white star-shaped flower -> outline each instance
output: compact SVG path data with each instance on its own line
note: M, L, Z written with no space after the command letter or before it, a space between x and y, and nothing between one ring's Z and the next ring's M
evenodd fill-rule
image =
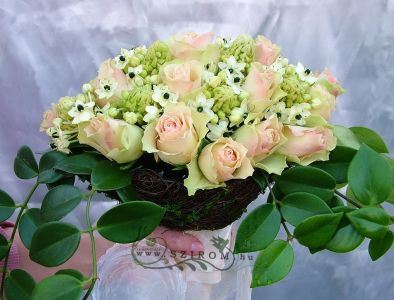
M313 76L312 72L308 69L307 69L300 63L298 63L295 70L301 80L310 83L308 84L312 84L314 83L318 80L317 77Z
M140 65L136 67L129 67L128 69L128 73L127 71L128 76L130 79L134 79L134 78L142 73L143 69L142 70L142 65Z
M218 65L221 70L228 70L231 74L234 73L241 73L244 69L246 65L245 63L237 63L237 62L234 56L231 56L226 59L226 62L219 62Z
M169 103L176 103L178 99L179 95L176 93L171 92L167 85L154 85L153 88L153 92L152 99L162 107L164 107Z
M101 79L99 82L99 88L95 90L95 92L101 100L102 99L108 99L113 96L115 89L116 91L117 85L118 85L116 81L112 79Z
M123 69L127 64L132 56L134 56L134 51L132 48L131 50L125 49L122 48L119 55L117 55L114 59L115 67L119 69Z
M147 123L149 123L159 118L161 110L155 106L146 106L145 111L148 113L143 117L143 121Z
M228 121L226 120L221 120L217 123L219 124L211 124L211 123L207 125L210 131L207 135L208 138L212 141L214 141L220 138L221 137L223 137L224 133L227 132L228 128Z
M73 119L72 124L78 124L82 122L86 122L88 121L95 116L94 112L93 111L93 107L95 106L95 102L89 102L85 103L79 100L77 100L74 106L68 113Z
M198 112L207 114L210 118L210 120L214 119L215 118L215 114L212 110L213 105L214 103L214 99L206 99L206 98L203 94L199 94L195 99L188 102L188 105L193 108Z

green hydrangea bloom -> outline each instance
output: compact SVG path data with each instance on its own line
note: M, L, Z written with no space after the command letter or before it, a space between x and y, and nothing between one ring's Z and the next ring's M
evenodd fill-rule
M153 105L154 103L152 96L153 93L151 84L147 84L139 87L138 86L134 88L126 94L124 95L123 99L119 104L119 108L129 112L133 112L137 114L138 118L138 123L142 125L142 119L146 112L145 110L146 106Z
M142 61L143 69L146 73L146 75L153 75L158 74L160 67L165 63L171 60L171 56L170 51L167 45L167 44L162 41L156 41L148 48L143 60Z
M288 94L280 100L284 102L288 108L292 106L297 103L308 103L313 98L309 94L310 83L301 80L295 70L295 66L291 65L288 65L284 74L283 75L283 81L281 84L280 88Z
M237 62L241 62L246 63L246 71L248 71L250 64L253 60L254 52L254 39L247 35L240 35L231 43L230 47L221 49L221 54L222 52L221 59L222 61L226 61L227 57L234 56Z
M214 87L211 91L207 91L203 94L209 94L215 101L212 110L218 115L219 119L223 119L231 114L232 109L241 105L241 100L238 95L235 94L230 86L222 85L215 88Z

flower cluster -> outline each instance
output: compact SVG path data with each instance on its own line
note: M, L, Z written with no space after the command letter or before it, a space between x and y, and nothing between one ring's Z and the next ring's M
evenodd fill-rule
M143 46L121 50L117 56L102 63L95 79L83 85L81 94L74 97L63 97L46 112L40 128L52 138L51 147L69 154L73 144L83 144L91 146L108 158L119 163L129 163L136 160L145 153L152 153L155 158L176 167L186 166L188 173L185 184L191 196L196 190L224 186L227 180L250 177L257 167L270 173L281 174L289 162L306 165L318 160L327 160L329 153L337 144L328 120L335 107L336 97L344 92L337 80L327 69L321 73L316 73L300 64L292 65L280 53L280 47L263 36L254 38L243 34L232 40L219 37L214 38L212 33L199 34L188 33L173 36L166 41L157 41L148 47Z

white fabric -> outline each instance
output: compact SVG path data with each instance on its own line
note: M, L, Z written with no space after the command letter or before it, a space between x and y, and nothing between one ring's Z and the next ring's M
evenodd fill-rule
M234 233L231 225L221 230L209 231L189 232L198 238L204 246L204 261L208 269L204 270L197 264L187 258L191 256L183 258L181 253L177 253L176 257L171 256L171 253L159 244L149 247L145 239L134 246L141 252L136 261L135 256L138 250L132 252L132 245L116 244L105 253L99 260L99 279L94 290L92 298L96 300L225 300L251 300L251 291L249 287L251 278L249 266L244 262L233 263L232 258L237 259L229 250L233 248L234 240ZM218 236L229 241L228 249L223 252L225 258L228 252L228 260L223 259L219 254L218 249L213 246L211 239ZM196 266L196 271L192 269L181 263L183 270L174 267L170 269L169 267L186 261ZM164 254L156 257L153 252ZM230 268L228 270L220 271L216 269Z

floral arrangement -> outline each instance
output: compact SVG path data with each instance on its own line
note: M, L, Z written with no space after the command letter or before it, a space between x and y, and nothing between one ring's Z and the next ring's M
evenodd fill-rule
M391 246L394 234L388 229L393 220L380 204L386 201L393 202L393 159L386 155L389 151L377 133L365 127L346 128L328 123L337 98L345 91L328 69L320 73L314 72L300 64L294 65L281 55L280 47L263 36L240 35L234 39L214 38L212 33L200 34L189 33L174 36L165 41L156 41L148 47L140 46L121 50L117 56L102 63L95 79L84 84L80 95L63 97L44 114L40 129L50 137L52 150L43 154L38 167L30 148L23 146L15 159L15 174L22 179L38 178L32 193L40 183L50 188L42 203L41 209L26 209L31 193L22 205L18 205L3 191L1 195L2 219L8 218L16 208L20 208L17 225L33 260L45 266L59 266L71 257L78 246L81 232L90 232L94 244L93 231L97 230L103 237L118 243L129 243L145 238L165 218L182 212L175 202L170 205L144 200L136 189L132 174L141 169L155 169L159 175L172 173L187 191L187 197L194 197L210 190L227 191L232 182L244 182L251 178L262 194L268 187L269 195L267 202L250 213L239 227L235 248L236 253L260 251L254 267L252 287L271 284L282 279L290 271L294 256L291 244L294 238L313 253L325 249L336 252L348 252L359 246L365 238L371 239L369 249L372 259L379 259ZM68 299L79 299L84 284L91 284L87 297L93 287L97 274L88 279L79 280L66 272L47 278L35 287L34 296L38 299L49 299L44 292L52 289L60 282L75 289ZM75 176L90 182L87 210L88 229L84 231L60 220L80 203L85 195L73 185ZM104 192L120 201L119 205L106 212L94 227L90 224L89 209L94 192ZM281 225L286 232L287 240L276 239ZM3 272L3 284L19 280ZM39 221L33 231L27 224L32 219ZM3 242L5 259L10 242ZM188 215L190 222L198 223L198 217ZM337 190L348 185L346 196ZM247 208L240 206L240 214Z

